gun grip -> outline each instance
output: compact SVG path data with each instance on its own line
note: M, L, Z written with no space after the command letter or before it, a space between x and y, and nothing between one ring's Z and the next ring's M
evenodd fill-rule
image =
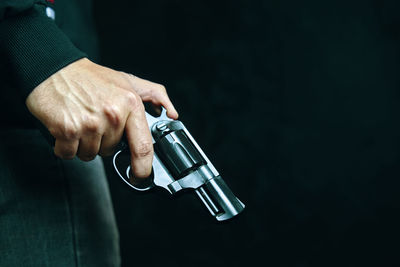
M114 154L113 161L113 165L115 170L122 181L132 188L138 191L146 191L154 187L154 170L153 168L150 177L143 179L141 183L135 184L130 184L130 177L132 176L130 164L131 162L130 152L125 142L121 142L120 145L121 149Z

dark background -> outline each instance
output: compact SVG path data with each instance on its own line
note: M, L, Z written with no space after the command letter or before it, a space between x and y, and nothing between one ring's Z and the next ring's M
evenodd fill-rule
M247 206L245 212L228 223L216 223L194 195L187 194L174 199L157 193L138 194L121 183L109 167L110 161L106 159L114 204L120 231L123 266L400 266L399 245L400 128L399 123L400 75L400 4L396 0L334 1L248 1L244 0L194 1L173 0L135 1L122 0L117 2L95 0L96 18L103 64L165 85L185 124L235 193Z

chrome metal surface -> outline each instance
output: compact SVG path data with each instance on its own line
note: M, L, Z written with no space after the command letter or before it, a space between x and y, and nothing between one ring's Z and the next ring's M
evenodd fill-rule
M200 199L212 215L219 221L230 219L240 213L245 207L243 203L235 196L220 176L218 172L200 147L186 128L182 122L173 120L167 117L166 111L163 107L160 117L154 117L146 112L146 117L149 128L152 134L152 139L154 146L160 148L155 150L153 161L153 179L151 185L141 188L133 185L129 182L130 170L130 160L128 146L126 146L115 154L113 160L113 164L117 173L124 182L132 188L136 190L143 191L149 190L155 186L162 187L171 194L175 194L183 189L190 189L194 190Z

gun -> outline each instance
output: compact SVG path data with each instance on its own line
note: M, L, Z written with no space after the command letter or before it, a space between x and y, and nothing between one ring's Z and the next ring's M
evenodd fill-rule
M130 165L130 153L127 145L122 146L120 150L116 152L113 158L113 165L116 172L123 182L132 188L139 191L144 191L149 190L155 187L160 187L166 190L172 195L182 191L194 191L199 198L213 216L219 221L223 221L232 218L244 210L245 206L233 193L221 177L218 172L186 128L181 121L169 119L166 115L166 111L163 107L160 117L154 117L146 112L146 117L152 137L154 148L153 169L152 176L140 185L134 185L129 182L129 177L131 176Z

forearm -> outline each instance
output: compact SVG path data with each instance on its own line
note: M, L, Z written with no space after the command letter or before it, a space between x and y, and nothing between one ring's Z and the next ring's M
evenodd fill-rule
M54 73L71 63L85 56L85 54L76 48L69 39L57 26L52 19L48 18L45 11L46 7L51 4L44 0L21 0L17 1L0 1L0 52L3 63L8 65L14 75L13 79L20 92L24 100L34 88Z

